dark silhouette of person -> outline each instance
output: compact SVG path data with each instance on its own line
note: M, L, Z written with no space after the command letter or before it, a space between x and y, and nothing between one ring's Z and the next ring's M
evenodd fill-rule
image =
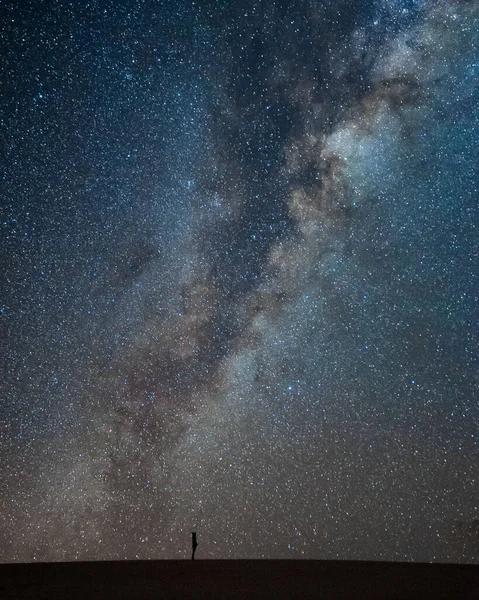
M192 532L192 560L194 560L195 552L198 545L196 536L196 532Z

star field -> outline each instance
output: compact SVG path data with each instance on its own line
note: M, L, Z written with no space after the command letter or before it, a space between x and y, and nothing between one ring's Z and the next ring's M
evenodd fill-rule
M189 558L191 530L198 534L197 558L282 558L478 562L478 346L479 298L478 271L479 5L476 1L376 0L369 2L263 2L92 0L81 2L28 0L0 5L1 273L0 325L3 374L1 388L1 562L29 561Z

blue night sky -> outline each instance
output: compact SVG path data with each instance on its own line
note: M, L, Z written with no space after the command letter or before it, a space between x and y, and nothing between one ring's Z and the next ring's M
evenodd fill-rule
M479 562L478 458L479 188L479 2L454 0L280 1L174 0L26 0L0 3L0 351L2 370L0 389L0 562L190 557L191 530L198 534L197 558L294 558L458 562Z

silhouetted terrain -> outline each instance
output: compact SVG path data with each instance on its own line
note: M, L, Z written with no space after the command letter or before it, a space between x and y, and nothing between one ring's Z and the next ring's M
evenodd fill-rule
M402 600L411 598L426 599L456 599L468 600L479 599L479 565L462 565L332 561L257 560L197 560L193 561L150 561L12 564L0 565L0 600L39 599L45 600L68 599L116 600L153 599L264 599L297 598L342 599L355 598Z

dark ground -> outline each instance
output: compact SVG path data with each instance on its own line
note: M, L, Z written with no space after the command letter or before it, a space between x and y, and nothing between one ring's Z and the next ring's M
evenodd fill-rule
M115 600L154 599L214 599L295 598L344 599L348 598L387 599L479 599L479 565L463 565L329 561L260 560L197 560L193 561L152 561L10 564L0 565L0 600L40 599L44 600L67 599Z

